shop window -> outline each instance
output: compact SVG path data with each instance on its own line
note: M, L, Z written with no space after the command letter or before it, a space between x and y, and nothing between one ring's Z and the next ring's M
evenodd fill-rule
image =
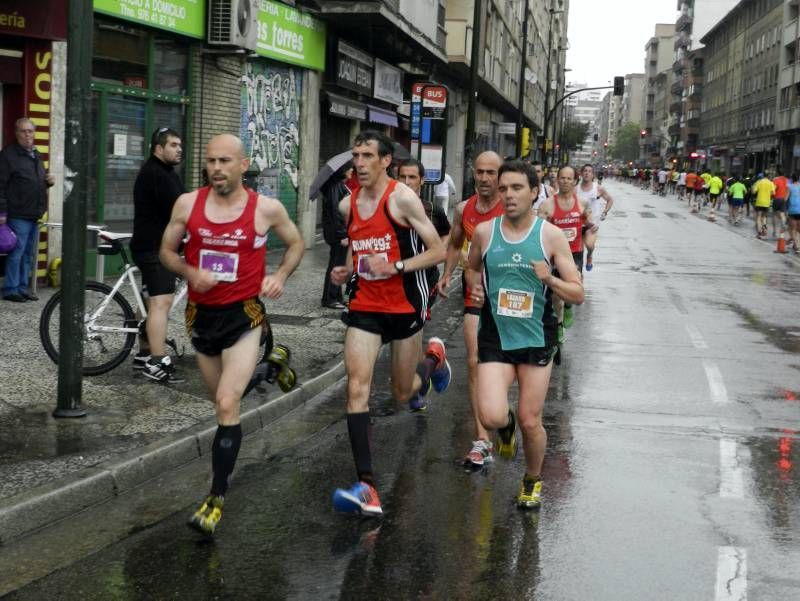
M154 81L152 87L160 92L169 94L182 95L186 94L187 82L188 49L184 44L180 44L174 40L167 38L155 38L154 43Z
M149 38L148 33L143 30L119 24L98 20L95 22L94 41L94 54L92 70L93 80L108 83L143 88L147 87L148 55Z
M129 226L133 218L133 210L132 193L136 177L143 162L149 154L149 150L145 126L146 101L117 95L110 95L108 99L108 123L104 143L106 170L104 209L104 223L109 224L124 224Z

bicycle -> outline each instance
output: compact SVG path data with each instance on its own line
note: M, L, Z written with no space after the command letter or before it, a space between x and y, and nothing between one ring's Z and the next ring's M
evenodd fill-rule
M133 236L128 233L116 233L105 230L104 226L90 225L86 229L96 232L101 242L97 247L98 254L105 256L121 255L125 267L113 287L98 281L86 281L84 291L85 297L84 322L84 352L82 372L85 376L99 375L111 371L125 361L132 351L138 334L143 330L147 315L145 304L135 278L138 268L132 264L122 243ZM60 352L58 348L60 308L63 293L59 290L48 301L42 311L39 326L40 339L47 355L58 365ZM119 291L128 281L141 318L137 318L130 303ZM170 314L186 295L188 286L182 279L169 310ZM168 338L167 343L179 357L183 355L183 349L179 350L175 341ZM59 223L46 223L51 227L61 227Z

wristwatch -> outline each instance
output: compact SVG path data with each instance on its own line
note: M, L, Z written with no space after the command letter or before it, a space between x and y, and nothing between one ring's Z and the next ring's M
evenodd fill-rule
M405 266L403 260L399 260L394 263L395 270L396 269L398 273L399 274L403 274L405 269Z

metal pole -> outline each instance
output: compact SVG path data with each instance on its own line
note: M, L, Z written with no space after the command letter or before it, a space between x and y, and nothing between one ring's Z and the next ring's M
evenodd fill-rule
M517 157L521 157L522 153L522 134L524 106L525 78L525 69L527 65L527 50L529 9L528 0L524 1L524 11L522 35L521 48L521 53L518 100L518 112L516 128L516 153Z
M549 103L550 81L550 69L552 38L552 25L554 12L552 8L547 9L550 14L548 32L548 41L546 67L544 106L543 137L541 151L542 162L546 163L549 116Z
M53 417L83 417L87 413L81 408L82 388L84 291L86 244L87 171L89 167L88 152L91 59L92 55L93 9L92 0L70 0L68 18L66 125L65 171L75 172L72 191L64 200L63 215L64 232L62 254L62 300L60 310L58 388L57 408L53 412Z
M479 65L481 53L480 37L482 16L483 0L473 0L473 21L470 68L470 84L467 108L467 117L465 137L463 182L462 196L466 197L472 195L472 165L475 152L476 138L475 134L476 120L476 108L479 80Z

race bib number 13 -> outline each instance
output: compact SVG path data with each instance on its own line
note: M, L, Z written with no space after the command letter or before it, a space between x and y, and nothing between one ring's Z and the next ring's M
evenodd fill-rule
M520 291L501 288L498 293L498 307L497 311L498 315L519 318L528 318L532 317L534 296L533 292L525 291Z
M218 281L233 282L237 280L239 254L235 253L230 253L214 251L203 248L200 252L200 267L205 270L210 271Z

